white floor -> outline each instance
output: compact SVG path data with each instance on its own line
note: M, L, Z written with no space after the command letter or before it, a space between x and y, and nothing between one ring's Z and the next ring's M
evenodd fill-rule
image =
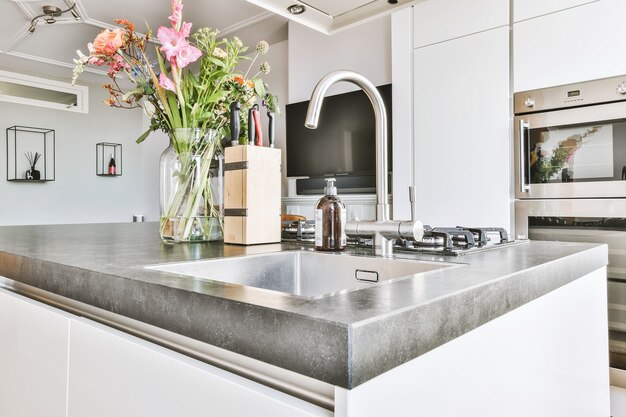
M612 417L626 417L626 371L621 370L619 369L611 368L610 371L611 388L610 386L611 408L611 413Z

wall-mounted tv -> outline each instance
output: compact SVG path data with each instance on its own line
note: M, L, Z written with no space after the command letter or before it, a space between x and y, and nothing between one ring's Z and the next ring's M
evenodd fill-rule
M309 129L303 126L309 102L308 101L290 104L285 107L286 127L287 177L301 176L316 177L347 175L372 175L376 172L375 125L374 113L371 103L363 91L358 91L329 96L324 99L317 129ZM392 91L391 84L377 87L386 106L388 131L388 164L391 172L391 139Z

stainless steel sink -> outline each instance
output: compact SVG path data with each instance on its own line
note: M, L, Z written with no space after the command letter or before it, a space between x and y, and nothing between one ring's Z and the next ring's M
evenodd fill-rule
M297 251L263 254L151 266L146 268L211 280L275 291L305 298L319 298L343 292L366 288L393 280L409 278L425 272L459 265L440 262L432 262L348 255L344 253L328 253Z

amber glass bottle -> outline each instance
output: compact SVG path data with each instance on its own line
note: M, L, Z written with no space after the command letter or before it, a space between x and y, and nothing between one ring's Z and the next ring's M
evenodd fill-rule
M346 216L346 210L345 206L337 196L337 191L334 178L326 179L325 196L320 199L316 204L315 217L315 249L325 251L337 251L345 249L346 245L346 236L345 232Z

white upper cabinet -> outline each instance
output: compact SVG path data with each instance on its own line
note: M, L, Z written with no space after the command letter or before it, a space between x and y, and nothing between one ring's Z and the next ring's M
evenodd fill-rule
M514 3L513 15L515 23L516 22L563 10L584 4L598 1L600 0L516 0Z
M602 0L596 2L520 22L514 24L514 88L515 92L626 74L626 55L623 51L626 38L626 25L623 20L626 15L626 0Z
M414 156L417 218L430 225L487 224L510 229L510 198L509 71L509 27L505 26L414 50L414 78ZM460 202L467 203L460 209Z
M503 26L509 25L509 0L430 0L414 5L414 47L416 48Z

